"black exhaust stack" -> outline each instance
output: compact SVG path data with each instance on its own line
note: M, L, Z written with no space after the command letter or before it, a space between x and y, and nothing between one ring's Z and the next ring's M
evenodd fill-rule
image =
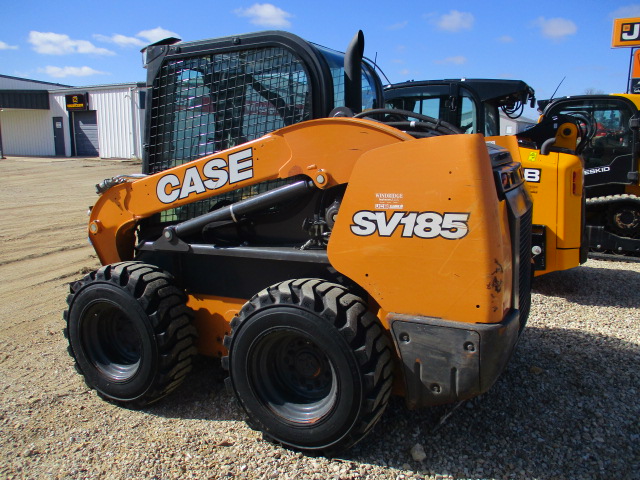
M362 61L364 50L364 33L360 30L353 38L349 45L345 54L344 63L345 97L345 106L349 108L355 113L360 113L362 109Z

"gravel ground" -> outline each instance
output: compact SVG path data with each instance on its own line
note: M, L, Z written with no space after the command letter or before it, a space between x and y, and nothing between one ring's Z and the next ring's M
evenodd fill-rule
M505 372L488 393L460 405L408 412L401 399L394 398L373 433L340 458L310 457L269 444L244 424L242 412L224 389L219 361L202 358L181 388L154 406L138 411L123 409L100 400L74 371L62 333L67 284L98 264L85 240L85 207L94 202L93 183L116 174L140 171L138 165L101 161L12 158L0 161L0 444L0 478L204 479L209 478L281 479L513 479L640 479L640 310L640 262L590 260L580 268L536 278L531 317L515 355Z

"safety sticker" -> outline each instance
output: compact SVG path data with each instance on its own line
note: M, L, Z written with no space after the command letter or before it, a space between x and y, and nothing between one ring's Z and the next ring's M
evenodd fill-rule
M403 200L405 195L402 193L376 193L375 195L376 199L375 203L374 208L380 210L400 210L404 208Z

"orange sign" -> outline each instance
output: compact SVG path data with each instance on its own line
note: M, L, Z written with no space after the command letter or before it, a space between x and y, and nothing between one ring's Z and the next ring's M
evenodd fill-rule
M636 50L634 53L633 57L632 66L632 71L631 78L640 78L640 50Z
M633 17L635 18L615 19L614 23L611 48L622 47L640 47L640 17Z

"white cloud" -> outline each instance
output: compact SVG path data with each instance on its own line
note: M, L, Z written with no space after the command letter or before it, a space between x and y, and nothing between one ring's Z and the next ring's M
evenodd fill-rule
M440 64L448 64L461 65L466 63L467 62L467 58L463 56L459 55L461 56L456 56L448 57L442 60L436 60L435 63Z
M405 28L408 24L410 22L406 21L402 21L404 22L399 22L388 26L388 27L385 28L388 30L399 30Z
M271 4L267 3L262 4L258 3L244 9L242 8L234 10L235 14L241 17L248 17L251 23L257 25L269 27L288 27L292 25L288 19L293 16L293 15Z
M577 26L573 21L562 18L553 18L547 19L543 17L540 17L533 22L534 26L540 27L541 34L545 37L556 40L561 39L569 35L575 34L577 31Z
M110 36L99 34L94 34L93 37L98 41L116 44L121 47L143 47L169 37L173 37L180 38L180 36L176 33L160 27L157 27L153 29L141 31L134 36L128 36L120 34L114 34Z
M68 66L64 67L48 66L38 71L45 73L50 76L55 78L76 77L82 77L96 75L104 75L108 73L99 71L87 66L79 67L72 67Z
M514 41L513 37L512 37L508 35L504 35L498 38L498 40L499 42L504 43L511 43Z
M0 41L0 50L17 50L18 48L17 46L13 46L6 43L2 41Z
M621 7L617 9L610 14L610 17L614 19L621 18L627 18L640 17L640 5L638 4Z
M451 32L458 32L462 30L468 30L472 28L475 20L473 14L466 12L462 12L455 10L453 10L448 13L437 18L435 22L439 29Z
M181 38L181 36L176 33L158 26L156 28L148 30L144 30L136 34L136 37L140 37L146 41L145 46L152 43L162 40L166 38L171 37Z
M28 40L32 45L34 50L38 53L52 55L79 54L110 55L116 55L113 51L103 48L97 47L90 42L85 40L73 40L68 35L49 32L30 31Z
M139 47L144 46L147 44L138 38L132 37L128 37L124 35L119 34L115 34L111 36L107 36L99 34L94 34L93 37L97 40L103 42L112 43L116 44L121 47Z

